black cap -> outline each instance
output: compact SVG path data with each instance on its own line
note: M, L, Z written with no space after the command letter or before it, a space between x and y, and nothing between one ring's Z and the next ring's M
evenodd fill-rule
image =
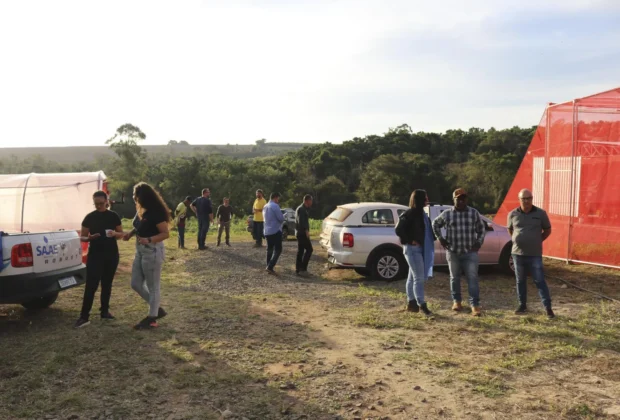
M192 201L192 197L190 196L186 196L185 201Z

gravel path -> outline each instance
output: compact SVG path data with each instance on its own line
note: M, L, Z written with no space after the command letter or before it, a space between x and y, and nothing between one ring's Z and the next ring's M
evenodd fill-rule
M338 288L357 287L355 283L329 281L324 278L328 272L325 255L317 242L313 243L314 251L309 267L312 276L306 278L297 276L295 272L295 262L298 244L294 241L286 241L283 246L283 251L276 268L278 276L269 275L265 272L266 262L266 247L255 248L252 243L242 243L234 244L231 248L210 246L206 251L194 251L193 255L187 258L186 271L199 280L198 289L229 295L237 295L263 293L296 292L302 290L306 293L324 294L326 284Z

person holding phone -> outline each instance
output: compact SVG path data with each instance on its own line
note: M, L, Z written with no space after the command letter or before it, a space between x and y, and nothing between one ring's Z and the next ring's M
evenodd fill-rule
M171 212L160 194L153 189L148 183L140 182L134 186L133 198L136 204L137 215L134 219L134 228L131 232L122 235L124 240L129 240L135 232L137 236L135 257L132 268L131 286L149 305L149 314L133 327L136 329L150 329L158 327L157 320L167 315L166 311L160 307L160 289L161 273L164 260L164 242L169 236L169 224L171 220Z
M81 233L81 241L89 243L87 265L87 276L81 313L74 328L80 328L90 324L89 318L97 289L101 282L101 305L100 309L101 319L111 320L115 317L109 312L112 284L119 262L119 253L117 240L123 237L121 220L118 214L108 209L109 203L107 194L103 191L98 191L93 194L93 202L96 210L87 215L82 222Z

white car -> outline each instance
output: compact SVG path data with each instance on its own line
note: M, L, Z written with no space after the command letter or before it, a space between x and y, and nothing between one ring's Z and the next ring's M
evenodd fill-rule
M389 203L368 202L347 204L338 207L323 221L320 242L321 246L327 251L329 264L338 268L352 268L359 274L382 280L392 280L407 277L408 268L399 239L395 232L395 226L399 216L409 208L406 206ZM512 272L514 268L511 255L512 240L507 228L494 223L489 219L481 215L487 231L483 245L479 252L480 265L498 265L505 271ZM435 266L447 266L446 250L436 240L435 245ZM452 206L444 205L429 205L424 208L432 221L443 211Z
M55 232L7 234L2 232L0 239L1 254L0 287L0 304L20 304L28 309L43 309L53 304L57 299L59 292L84 283L86 279L86 268L85 264L88 250L87 243L81 243L77 231L57 231Z

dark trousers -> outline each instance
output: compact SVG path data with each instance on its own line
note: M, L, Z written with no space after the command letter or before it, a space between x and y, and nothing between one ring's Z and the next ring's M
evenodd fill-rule
M282 252L282 243L283 239L282 232L278 231L277 233L270 235L265 236L267 243L267 269L273 270Z
M262 239L264 236L264 222L253 222L253 237L256 242L257 245L262 245Z
M298 248L296 263L296 272L300 272L307 271L309 261L313 252L313 247L310 240L308 236L304 234L299 235L301 236L297 236Z
M199 248L204 248L205 246L206 239L210 224L210 219L208 218L204 219L200 218L198 220L198 240L197 238Z
M538 290L541 301L545 308L551 307L551 298L549 289L545 280L542 257L540 256L525 256L513 254L512 255L515 266L515 274L516 278L518 299L520 304L526 305L527 301L527 274L530 274Z
M111 294L113 279L119 263L119 258L118 254L106 255L102 253L88 254L87 267L87 276L83 300L83 304L81 314L82 319L88 320L96 292L101 282L101 291L100 295L101 303L100 312L105 315L109 310L109 305Z
M178 236L178 246L181 247L185 247L185 226L177 226Z
M225 238L226 244L230 244L230 226L231 222L229 221L227 222L220 222L218 230L217 244L219 245L221 242L222 233L225 232Z

